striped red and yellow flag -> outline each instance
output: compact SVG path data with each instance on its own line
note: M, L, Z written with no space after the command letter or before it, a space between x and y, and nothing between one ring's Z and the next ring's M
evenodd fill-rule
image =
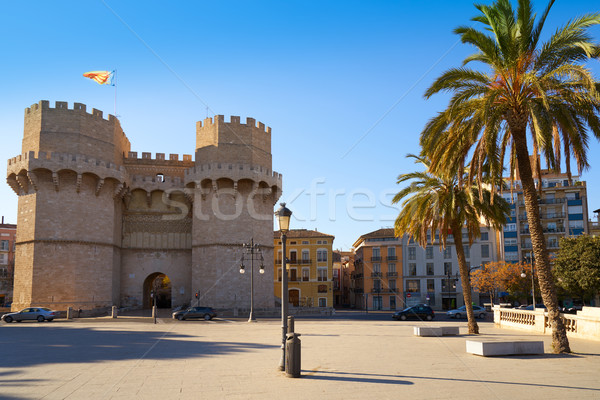
M91 79L102 85L107 84L105 85L110 85L112 84L113 72L115 71L91 71L83 74L83 76Z

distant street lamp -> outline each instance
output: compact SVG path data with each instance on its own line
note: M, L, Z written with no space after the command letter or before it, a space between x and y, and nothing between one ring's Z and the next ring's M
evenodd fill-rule
M261 263L259 272L264 275L264 259L259 244L255 244L252 237L251 243L247 244L243 244L243 248L246 254L250 254L250 259L251 263L250 270L250 310L248 322L256 322L256 319L254 315L254 298L253 275L253 269L254 255L256 254L260 255ZM244 259L242 255L242 261L240 267L240 273L243 274L245 273Z
M289 209L285 207L285 203L281 203L281 207L277 210L275 214L278 220L279 230L281 235L282 247L282 288L281 303L282 325L282 356L280 362L279 368L281 371L285 371L285 349L287 330L288 297L288 283L286 265L286 236L289 231L290 220L292 213Z
M526 262L530 263L531 267L532 290L532 298L533 300L532 305L532 309L535 309L535 296L534 275L534 265L535 259L534 257L524 256L523 260ZM522 278L526 278L527 275L523 269L521 276Z

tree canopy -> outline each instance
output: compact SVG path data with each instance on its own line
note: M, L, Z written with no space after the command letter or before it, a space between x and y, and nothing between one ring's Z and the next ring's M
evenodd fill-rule
M588 235L583 235L572 238L566 237L559 240L560 247L555 259L553 272L559 286L572 295L582 298L584 302L589 300L600 291L600 237L592 237Z

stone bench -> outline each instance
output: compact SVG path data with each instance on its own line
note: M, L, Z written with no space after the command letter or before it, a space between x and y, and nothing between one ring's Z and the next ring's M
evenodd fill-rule
M459 326L430 327L417 327L413 327L414 332L414 336L427 337L434 337L455 335L459 335Z
M543 341L513 341L491 340L466 340L466 352L471 354L480 355L485 357L490 356L517 355L521 355L544 354L544 348Z

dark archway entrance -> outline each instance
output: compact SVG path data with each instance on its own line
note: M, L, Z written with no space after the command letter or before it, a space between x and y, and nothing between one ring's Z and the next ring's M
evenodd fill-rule
M145 279L143 287L143 300L144 308L151 308L154 301L152 294L156 293L156 302L157 308L172 308L171 299L171 282L167 275L158 272L150 275Z

